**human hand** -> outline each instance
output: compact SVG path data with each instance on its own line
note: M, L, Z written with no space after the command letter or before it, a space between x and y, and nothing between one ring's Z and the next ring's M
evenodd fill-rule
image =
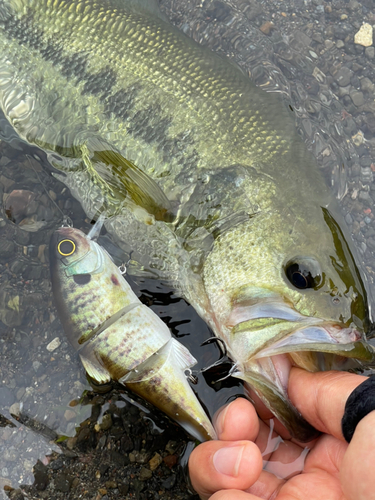
M323 433L321 437L308 444L299 443L295 440L283 441L278 436L288 437L279 422L275 423L276 434L258 417L252 403L240 397L220 411L215 420L219 440L203 443L194 450L189 461L189 468L192 485L203 500L257 500L261 499L278 500L375 500L375 475L373 471L375 460L375 410L370 413L360 421L349 446L342 436L341 423L346 401L351 393L366 377L343 372L321 372L312 374L294 367L290 375L288 391L291 400L301 413L312 425ZM263 420L273 418L268 411L263 408L259 410ZM306 447L310 449L306 457Z

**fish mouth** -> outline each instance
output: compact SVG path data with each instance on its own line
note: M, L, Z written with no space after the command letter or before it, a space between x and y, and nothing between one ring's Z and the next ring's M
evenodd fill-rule
M304 443L317 437L317 431L301 416L288 397L288 382L292 366L296 366L312 372L334 369L345 369L361 366L358 362L371 363L375 361L375 351L366 341L364 336L354 324L347 326L318 318L303 316L285 303L269 303L257 304L233 310L228 323L231 328L229 353L237 360L235 371L232 375L247 382L267 407L284 425L293 437Z

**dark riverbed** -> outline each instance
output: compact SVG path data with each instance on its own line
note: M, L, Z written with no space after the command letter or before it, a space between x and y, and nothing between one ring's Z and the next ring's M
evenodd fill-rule
M108 387L108 393L98 394L92 391L74 350L67 344L52 301L48 262L49 235L62 223L62 213L71 218L74 226L88 232L91 226L79 204L51 174L42 154L21 144L2 122L5 141L0 143L0 189L3 201L0 219L0 341L0 483L4 498L91 499L191 499L179 461L193 446L181 429L141 401L135 401L120 387ZM362 259L370 289L374 287L375 266L374 175L375 161L375 48L354 44L354 37L363 23L375 24L372 1L273 0L224 2L162 1L162 7L172 22L198 41L230 57L266 90L281 92L293 107L298 127L332 188L341 199L341 205ZM172 331L199 359L198 369L209 365L221 356L216 344L200 347L200 343L212 334L191 307L159 282L131 281L140 297L167 322ZM212 415L230 397L243 392L238 382L212 385L221 375L213 373L206 380L200 373L196 390ZM121 261L104 233L101 242ZM190 333L200 331L200 339Z

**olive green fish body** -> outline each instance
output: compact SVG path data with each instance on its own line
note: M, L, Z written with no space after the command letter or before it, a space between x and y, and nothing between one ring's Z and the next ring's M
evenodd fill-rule
M112 216L105 225L120 245L131 244L135 272L148 272L171 281L225 343L236 365L236 375L249 383L296 437L306 440L313 434L287 398L287 381L291 363L313 370L341 367L342 358L356 358L366 363L373 362L373 351L366 343L369 315L365 284L356 264L356 254L338 207L320 175L312 157L296 133L292 112L277 96L258 89L234 65L203 48L166 23L157 13L133 2L113 0L0 0L0 104L7 118L22 138L48 151L51 163L63 173L59 176L91 217L103 211ZM87 317L88 332L96 319Z
M215 437L215 431L189 385L184 372L196 363L195 359L185 347L172 337L168 328L154 312L140 302L105 250L79 230L65 227L56 231L52 237L50 245L50 260L53 291L59 314L68 338L79 354L86 371L98 384L107 382L111 379L117 380L162 410L179 423L196 438L202 441Z

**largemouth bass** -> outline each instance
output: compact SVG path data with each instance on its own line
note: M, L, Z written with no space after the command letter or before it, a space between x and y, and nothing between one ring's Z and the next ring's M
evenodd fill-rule
M237 67L192 41L169 25L158 12L135 0L0 0L0 107L21 138L47 151L52 165L61 171L60 176L91 217L104 210L113 215L105 226L120 243L131 242L134 273L147 272L171 281L225 343L236 368L233 375L246 381L295 437L306 442L316 433L291 404L287 392L288 374L292 363L312 371L344 367L346 357L372 364L375 353L365 340L369 324L368 302L363 279L356 263L356 253L337 204L318 171L314 160L296 133L292 111L275 95L258 90Z
M93 233L86 236L81 230L63 226L53 234L50 243L50 264L53 293L59 316L69 341L78 352L86 372L97 382L102 384L114 379L153 404L177 422L199 441L216 438L216 434L208 418L189 385L185 372L197 363L186 347L172 337L168 328L153 311L141 303L109 255L93 238L98 229L94 227Z

